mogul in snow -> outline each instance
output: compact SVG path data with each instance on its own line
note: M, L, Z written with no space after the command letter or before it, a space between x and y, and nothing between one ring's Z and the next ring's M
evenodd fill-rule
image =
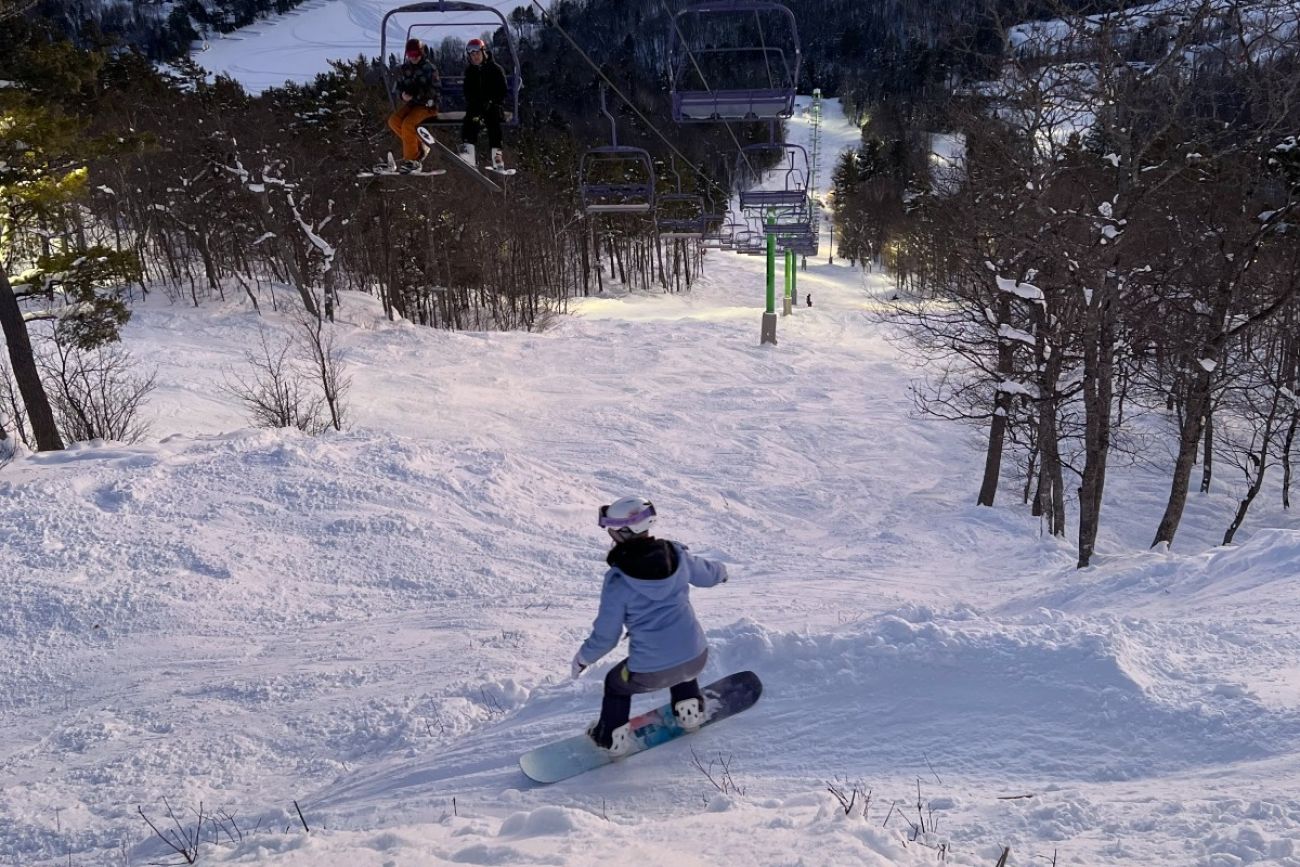
M505 70L493 59L485 42L479 38L472 38L466 45L467 62L464 75L465 115L461 131L462 139L461 156L471 165L476 165L475 150L481 130L486 128L490 150L491 169L504 172L505 166L502 150L504 110L503 106L509 92Z
M402 140L403 160L397 167L404 172L420 171L424 147L416 131L421 123L437 116L440 93L440 76L420 39L412 38L406 42L404 61L397 72L396 91L401 104L388 119L388 126Z
M626 628L630 642L629 657L612 668L606 676L600 718L587 731L594 743L618 756L630 747L629 719L632 695L669 688L674 715L682 728L691 731L704 724L704 697L696 679L709 658L707 642L689 599L689 586L707 587L728 581L725 564L691 554L684 544L655 538L649 532L657 517L652 502L633 495L599 509L599 526L605 528L615 543L605 559L610 567L605 573L599 609L591 634L571 661L573 678L616 647Z

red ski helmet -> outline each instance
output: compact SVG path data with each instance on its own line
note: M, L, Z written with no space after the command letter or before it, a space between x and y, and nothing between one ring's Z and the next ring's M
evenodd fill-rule
M406 59L417 60L423 57L424 51L423 43L417 38L412 38L407 40L405 50Z
M473 38L467 41L465 50L467 55L477 51L486 54L487 47L484 41L480 38Z

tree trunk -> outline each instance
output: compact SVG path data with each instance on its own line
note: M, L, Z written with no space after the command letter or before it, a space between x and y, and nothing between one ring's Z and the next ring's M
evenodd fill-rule
M1063 469L1060 452L1060 436L1058 426L1058 389L1064 355L1063 350L1050 344L1049 335L1051 328L1046 306L1036 308L1036 365L1040 372L1037 381L1039 396L1037 404L1038 416L1036 436L1039 459L1038 487L1035 498L1035 516L1046 516L1050 535L1065 536L1065 513Z
M1292 411L1281 454L1283 469L1282 492L1282 504L1284 509L1290 509L1290 491L1292 475L1291 452L1294 444L1298 421L1300 421L1300 413Z
M1184 411L1179 433L1179 447L1175 462L1170 493L1166 508L1153 539L1152 547L1162 544L1171 545L1181 519L1189 491L1190 477L1203 431L1203 423L1209 403L1210 387L1210 372L1198 368L1183 403Z
M1236 533L1244 521L1250 507L1262 488L1267 470L1269 457L1274 441L1278 413L1281 407L1282 396L1279 389L1274 388L1268 415L1264 420L1261 432L1258 452L1251 456L1255 471L1252 477L1246 494L1240 502L1233 520L1225 533L1222 544L1226 545L1231 544Z
M978 505L991 507L994 503L1000 478L1000 468L1012 401L1010 392L998 390L995 399L995 407L990 428L983 478L977 501ZM998 375L1002 381L1010 379L1013 373L1013 348L1009 340L998 339ZM999 321L1005 323L1010 321L1010 296L1006 293L1001 293L999 301Z
M1050 399L1040 403L1039 431L1038 435L1040 459L1038 488L1036 499L1038 513L1047 517L1049 533L1054 536L1065 536L1065 513L1062 463L1060 457L1056 418L1056 399Z
M1112 278L1108 278L1104 287L1099 289L1085 313L1087 319L1084 331L1084 376L1083 385L1085 420L1085 460L1079 492L1080 507L1078 567L1083 568L1089 565L1095 549L1102 503L1111 432L1111 417L1114 383L1114 325L1112 321L1111 299L1116 289Z
M1208 407L1208 401L1203 425L1202 466L1202 475L1200 485L1200 492L1204 494L1209 492L1211 485L1213 473L1214 410Z
M38 452L64 449L47 396L40 378L28 332L16 297L6 274L0 271L0 323L7 342L11 367L26 408L29 422L36 440Z

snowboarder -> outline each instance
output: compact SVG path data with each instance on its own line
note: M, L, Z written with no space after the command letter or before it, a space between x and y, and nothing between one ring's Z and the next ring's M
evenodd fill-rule
M610 568L605 573L599 609L591 634L571 660L574 679L616 646L626 627L630 641L629 657L612 668L606 676L600 717L587 731L593 742L617 756L630 746L628 723L633 695L669 688L675 717L683 729L694 730L704 722L704 699L696 678L708 660L707 641L689 600L689 585L707 587L728 581L725 564L690 554L685 545L651 536L649 532L657 517L653 504L640 496L628 496L600 509L598 524L607 531L615 543L605 559Z
M492 57L484 41L479 38L471 38L466 45L467 63L464 76L465 115L461 130L462 140L461 157L471 165L476 165L475 154L476 144L482 128L486 127L490 149L491 167L502 172L505 168L502 150L502 124L504 116L503 105L509 93L505 71Z
M420 39L412 38L406 42L404 61L397 73L396 92L402 103L388 119L388 126L402 141L403 159L397 168L402 172L420 171L424 147L417 134L417 129L421 123L437 116L440 91L440 78Z

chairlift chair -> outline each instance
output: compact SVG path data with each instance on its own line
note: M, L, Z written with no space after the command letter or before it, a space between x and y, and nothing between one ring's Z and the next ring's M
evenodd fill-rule
M779 251L789 251L797 255L814 256L818 254L819 248L819 236L815 233L781 236L776 239L776 246Z
M680 173L676 171L675 160L670 168L676 179L675 191L658 195L656 199L656 222L660 236L667 238L696 239L702 238L705 232L706 203L702 195L683 192Z
M742 187L739 197L740 209L747 211L770 208L795 208L806 207L808 195L809 160L806 150L800 145L780 142L744 146L737 160L736 175ZM780 186L769 189L757 188L767 173L780 178ZM780 156L772 169L762 169L757 167L775 155Z
M419 37L431 48L437 48L420 34L432 30L450 36L449 30L478 36L484 27L493 27L493 33L503 34L506 55L496 58L505 69L508 89L508 103L503 112L502 125L514 127L520 123L519 101L522 82L518 50L506 19L500 10L490 5L459 0L431 0L397 7L385 14L381 22L380 64L390 100L395 110L397 106L394 74L396 69L389 63L388 42L390 20L396 16L420 16L406 27L402 45L411 37ZM440 102L438 115L423 122L424 125L458 125L465 119L464 77L460 69L445 74L440 70Z
M730 249L733 242L733 234L729 227L734 225L728 222L726 213L706 213L704 219L705 229L703 239L705 246L716 249Z
M767 234L782 236L791 235L805 235L813 232L812 208L806 198L800 205L767 208L763 213L763 231Z
M670 35L672 80L671 95L673 117L677 123L775 120L792 116L801 60L797 23L792 12L780 3L769 0L708 0L689 5L674 16Z
M705 208L703 196L684 193L664 193L657 196L657 221L659 233L662 237L670 238L699 239L705 235Z
M604 214L647 214L655 207L655 173L651 155L645 149L618 145L615 118L607 109L605 88L602 84L600 91L601 110L611 122L611 144L589 149L581 158L578 171L578 184L584 212L589 215Z
M610 145L590 149L581 157L578 182L584 211L588 214L646 214L653 210L655 201L653 162L648 152L640 148Z

